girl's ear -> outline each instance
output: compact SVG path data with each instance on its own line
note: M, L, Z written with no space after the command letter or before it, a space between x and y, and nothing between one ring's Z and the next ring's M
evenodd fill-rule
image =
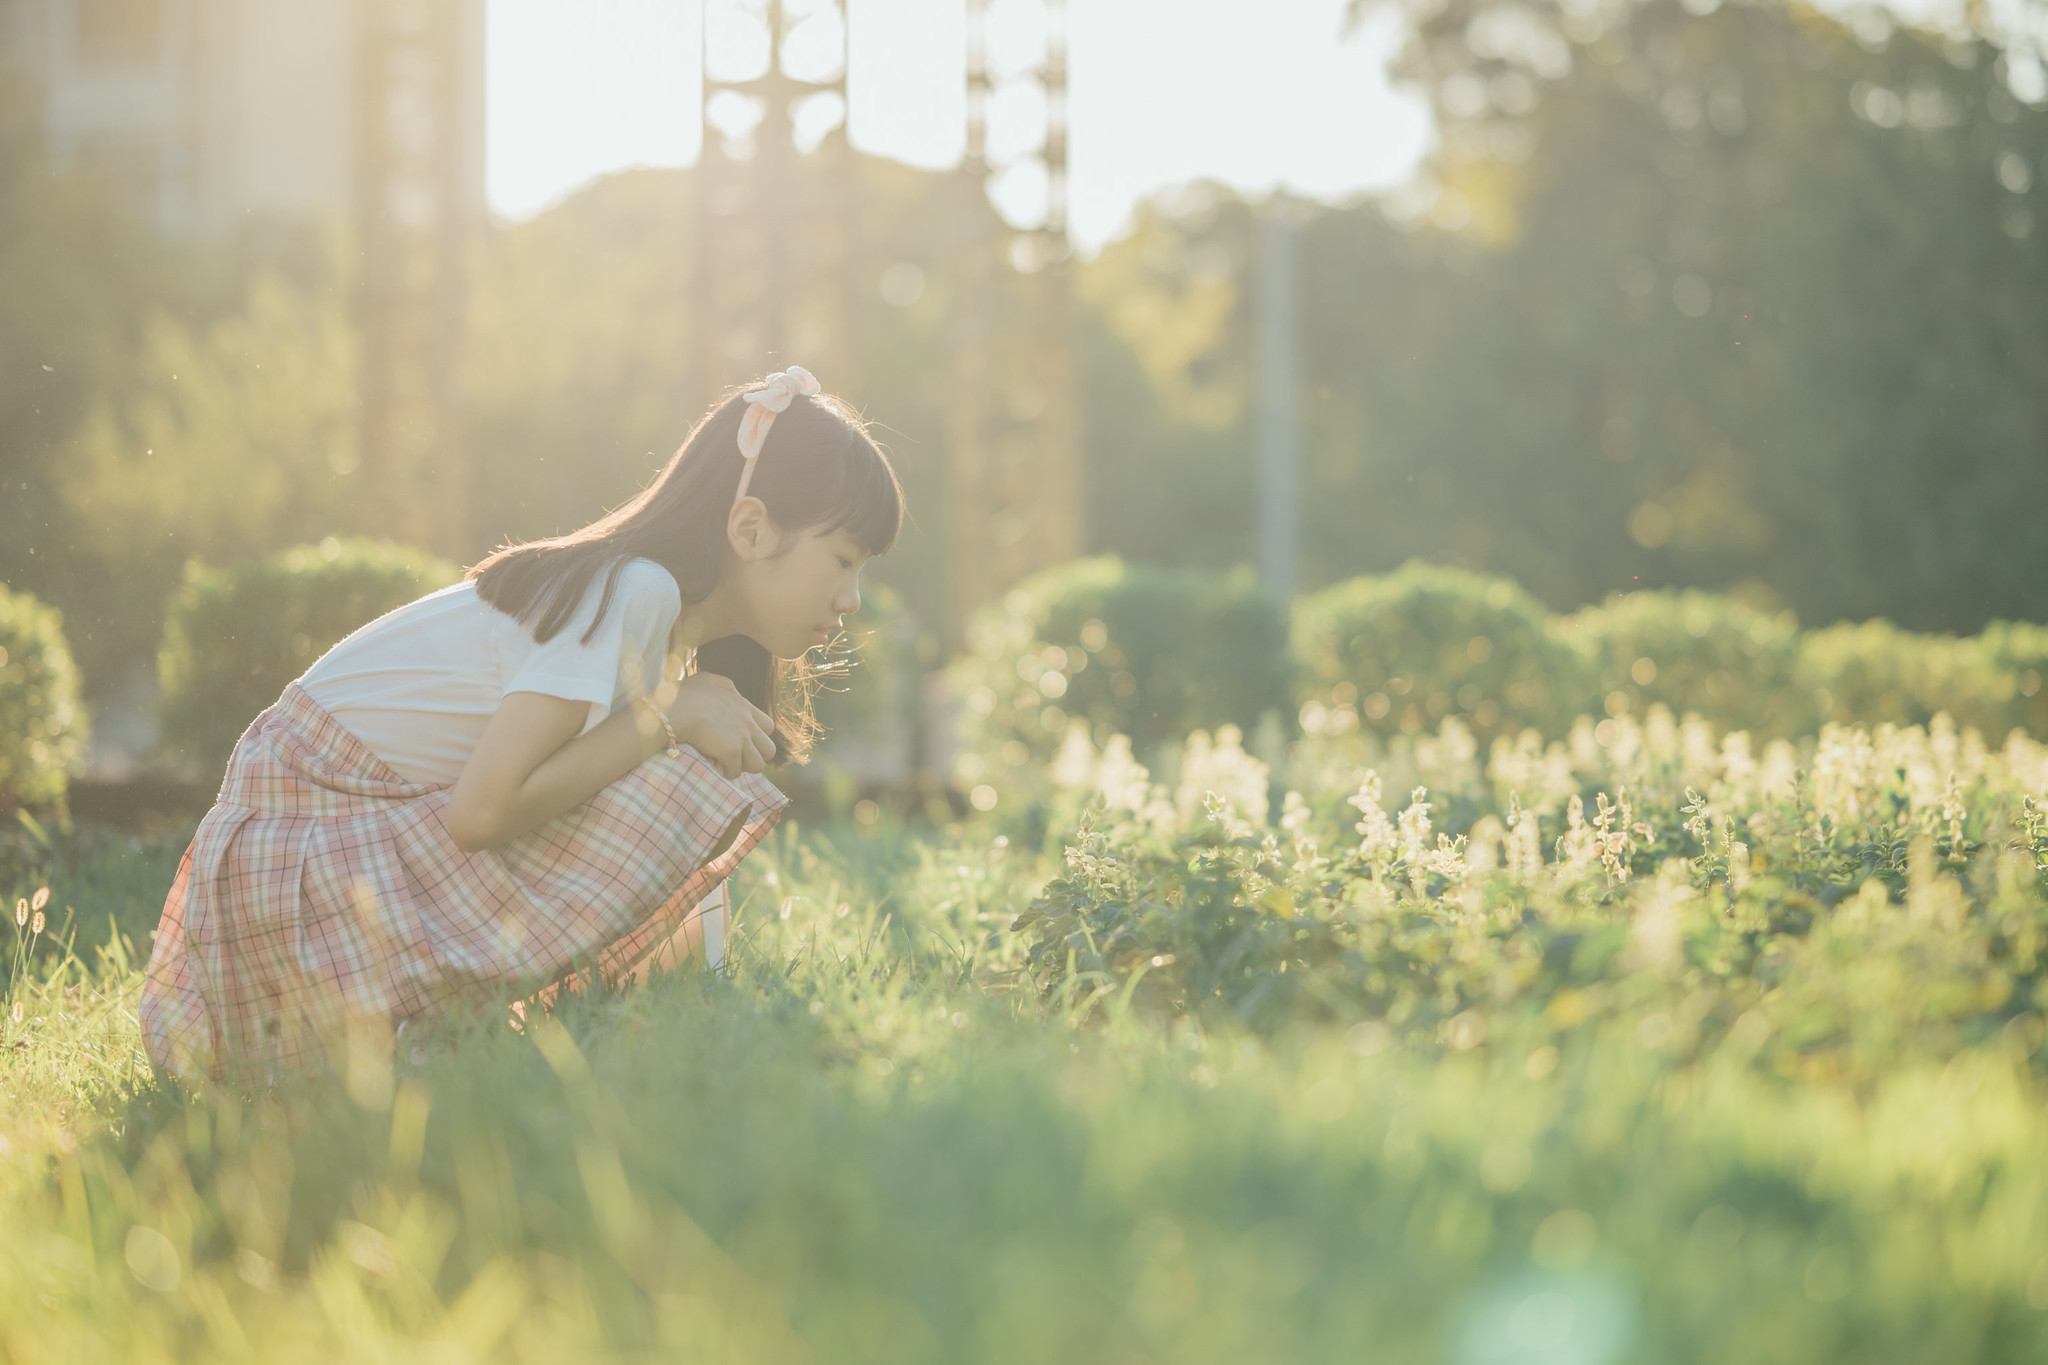
M764 504L757 498L749 496L738 499L728 515L727 534L730 547L742 562L751 562L768 557L773 550L777 538Z

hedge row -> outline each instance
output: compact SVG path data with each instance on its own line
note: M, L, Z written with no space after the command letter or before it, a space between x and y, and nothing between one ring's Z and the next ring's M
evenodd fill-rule
M63 800L69 770L88 740L87 718L79 697L78 675L62 631L61 614L34 597L0 588L0 814L22 806L44 806Z
M189 564L171 602L159 655L161 755L174 766L217 776L246 726L325 650L374 617L461 578L456 566L414 549L379 542L329 539L229 569ZM56 609L0 585L0 812L60 803L89 736L78 676Z
M1143 755L1199 729L1274 723L1318 733L1422 731L1456 715L1482 740L1531 728L1555 737L1582 714L1640 714L1656 704L1765 737L1810 733L1829 721L1922 724L1941 712L1998 740L2015 726L2048 737L2048 626L2000 623L1969 639L1908 633L1881 621L1802 632L1794 620L1701 592L1629 594L1566 616L1552 615L1510 581L1417 563L1386 576L1354 579L1296 601L1291 616L1248 575L1148 568L1093 558L1040 573L973 617L951 681L963 708L963 755L956 776L969 783L1051 761L1072 721L1082 721L1099 741L1125 733ZM457 567L415 549L374 542L330 540L229 569L189 566L173 600L160 656L164 755L201 772L218 772L248 722L329 646L378 615L459 579ZM0 809L58 801L87 732L76 676L54 609L0 588ZM882 617L849 693L821 698L821 716L846 745L915 723L916 634L878 599Z
M1942 712L1998 741L2015 726L2048 736L2048 627L2000 623L1971 638L1914 634L1880 621L1803 632L1789 613L1768 613L1701 592L1634 592L1568 615L1553 615L1510 581L1414 562L1389 575L1349 580L1297 601L1290 615L1243 576L1133 569L1113 560L1091 560L1043 572L974 617L968 655L954 669L966 712L964 778L1044 761L1055 752L1069 720L1083 720L1101 743L1110 733L1127 733L1141 754L1196 730L1231 722L1247 730L1276 714L1310 732L1418 732L1455 715L1482 740L1530 728L1558 737L1581 715L1641 714L1658 705L1767 738L1813 732L1827 722L1922 724Z

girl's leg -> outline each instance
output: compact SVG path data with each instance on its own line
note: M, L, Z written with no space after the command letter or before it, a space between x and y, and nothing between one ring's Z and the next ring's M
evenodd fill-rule
M676 970L692 957L702 958L715 970L723 970L726 934L730 926L727 886L722 882L703 898L672 936L657 947L627 975L627 980L641 984L655 970ZM748 813L743 811L723 830L705 860L714 860L730 847L741 831Z
M653 972L678 970L691 958L700 958L715 970L723 967L729 919L726 885L722 884L705 896L670 937L659 945L626 976L628 980L642 984Z
M710 907L700 921L704 961L712 970L722 972L725 964L727 938L730 925L730 913L727 886L721 883L706 900L716 899L716 904Z

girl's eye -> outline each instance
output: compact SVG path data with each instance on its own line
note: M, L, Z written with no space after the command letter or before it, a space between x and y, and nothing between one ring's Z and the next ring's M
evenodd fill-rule
M852 561L842 556L838 559L843 569L851 569L853 565Z

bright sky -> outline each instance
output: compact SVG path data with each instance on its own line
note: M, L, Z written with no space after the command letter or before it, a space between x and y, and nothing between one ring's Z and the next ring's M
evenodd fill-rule
M1116 236L1136 202L1160 188L1208 177L1254 193L1277 186L1324 199L1397 184L1409 178L1429 144L1429 119L1418 99L1390 90L1383 69L1399 34L1391 6L1355 35L1344 37L1347 0L1070 0L1070 218L1076 244L1089 250ZM700 0L488 0L487 186L491 205L507 218L527 218L596 175L631 165L687 165L699 147ZM964 136L964 0L850 0L849 133L859 150L931 168L956 163ZM989 41L997 76L1028 64L1040 35L1036 0L992 0ZM1035 141L1044 113L1022 84L998 93L990 114L991 155L999 161ZM1043 210L1043 185L1022 172L997 180L996 201L1014 220L1029 220ZM745 65L744 39L729 44L715 26L714 57ZM805 0L785 0L792 14L810 8ZM708 0L716 16L736 0ZM821 48L837 46L820 30Z

